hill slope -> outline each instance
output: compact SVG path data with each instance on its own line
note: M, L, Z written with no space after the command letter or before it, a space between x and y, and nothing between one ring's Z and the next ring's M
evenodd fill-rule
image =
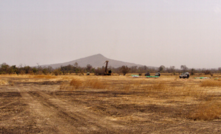
M115 67L115 68L120 67L124 65L129 67L134 66L142 66L144 65L140 65L132 63L124 62L120 61L107 58L100 54L95 54L97 55L93 55L88 57L82 58L68 62L55 64L47 65L42 65L42 67L51 66L53 68L57 68L63 66L70 65L68 64L73 65L77 62L78 64L78 66L82 67L86 67L87 65L88 64L89 64L96 68L99 67L101 67L105 65L106 64L104 64L107 59L109 62L108 66Z

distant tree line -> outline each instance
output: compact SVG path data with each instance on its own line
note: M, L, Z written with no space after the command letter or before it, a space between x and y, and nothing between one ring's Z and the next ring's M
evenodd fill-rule
M58 68L54 69L51 67L45 67L37 66L39 67L21 66L18 67L14 65L11 66L5 63L2 64L0 64L0 74L35 74L39 75L46 74L44 75L50 74L59 75L72 74L74 73L79 75L83 75L83 74L88 72L97 74L101 74L104 72L105 68L104 66L100 68L96 68L92 67L89 63L86 67L81 67L76 63L73 65L62 66ZM117 68L112 67L108 67L108 70L111 70L113 74L114 73L126 75L128 73L136 73L140 74L145 73L157 73L155 72L168 73L175 74L184 72L188 72L192 75L194 75L196 73L208 74L221 73L221 67L220 67L216 69L200 69L188 68L187 66L183 65L181 65L180 69L175 69L175 67L174 66L166 67L162 65L161 66L157 68L155 67L139 66L134 66L130 67L126 66L122 66Z

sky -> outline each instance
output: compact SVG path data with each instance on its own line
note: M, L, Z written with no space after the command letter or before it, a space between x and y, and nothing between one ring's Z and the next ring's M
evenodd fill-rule
M96 54L101 54L108 58L133 63L156 67L163 65L167 67L174 66L179 69L181 65L185 65L190 68L216 68L221 67L220 59L221 55L221 0L138 0L44 0L0 0L0 63L6 63L10 65L27 65L32 66L66 62Z

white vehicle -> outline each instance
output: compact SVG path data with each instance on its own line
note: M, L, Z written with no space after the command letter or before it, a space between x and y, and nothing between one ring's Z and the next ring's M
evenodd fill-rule
M183 79L188 78L189 78L189 72L184 72L186 73L182 73L179 77L180 78L185 78Z

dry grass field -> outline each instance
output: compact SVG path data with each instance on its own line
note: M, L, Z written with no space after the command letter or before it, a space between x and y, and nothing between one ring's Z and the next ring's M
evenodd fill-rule
M210 79L194 79L201 75L192 76L188 79L179 79L178 75L164 74L159 78L146 78L143 76L139 78L132 78L129 73L127 76L86 76L66 75L62 76L28 75L19 76L15 75L4 75L0 76L0 133L46 133L58 133L62 134L71 133L127 133L211 133L221 133L221 79L219 75L207 76Z

